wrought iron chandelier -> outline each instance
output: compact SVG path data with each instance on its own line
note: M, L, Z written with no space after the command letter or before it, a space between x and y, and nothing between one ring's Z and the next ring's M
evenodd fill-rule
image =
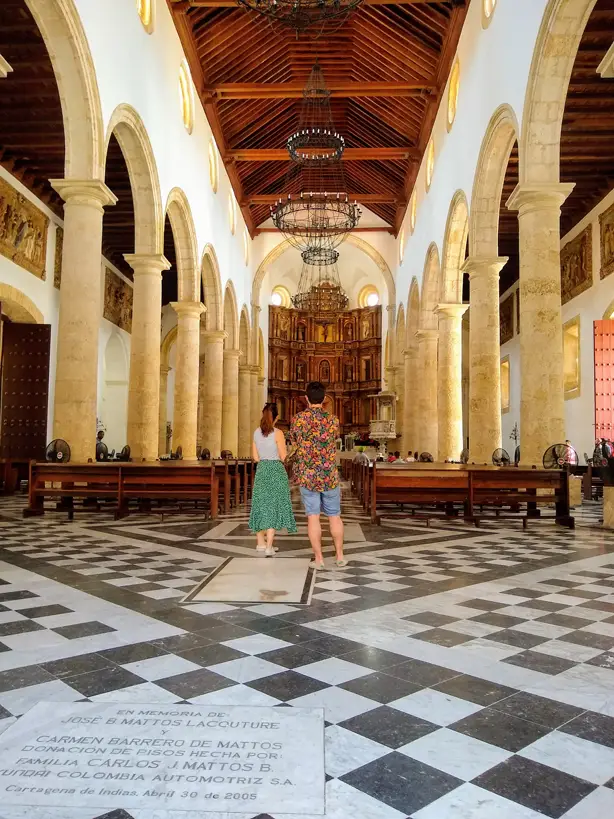
M346 140L334 129L330 104L330 93L326 86L320 64L316 61L304 89L298 129L286 140L290 163L285 182L286 195L280 197L271 208L271 217L274 224L295 247L302 251L320 244L324 240L333 249L344 241L350 231L358 225L361 214L358 204L349 200L342 160Z
M324 244L305 249L301 254L303 263L296 295L292 299L293 304L296 309L306 311L315 318L316 322L326 325L333 323L340 312L346 310L349 300L341 285L337 262L339 257L339 252L329 245Z
M362 0L237 0L238 4L245 8L256 12L293 30L298 34L303 32L320 33L332 23L337 27L343 24L353 11L361 5Z

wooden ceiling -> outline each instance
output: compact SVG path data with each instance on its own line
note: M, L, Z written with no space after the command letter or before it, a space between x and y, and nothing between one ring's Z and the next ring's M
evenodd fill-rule
M597 72L597 68L611 45L614 29L614 0L598 0L583 34L571 77L564 113L561 137L561 160L560 175L561 181L575 183L575 188L562 207L561 235L565 234L587 215L614 187L614 79L603 79ZM501 291L509 288L519 277L518 245L518 214L507 210L505 203L518 182L518 150L516 146L512 152L506 175L501 203L499 253L511 258L501 273Z
M283 190L288 163L285 141L297 127L303 87L317 56L332 94L331 105L335 126L346 139L345 172L350 195L387 222L393 232L399 230L448 76L467 9L468 0L405 0L397 4L387 0L367 0L342 26L315 39L299 36L253 12L239 8L233 0L167 0L188 60L196 89L202 102L247 225L252 236L269 215L269 206Z

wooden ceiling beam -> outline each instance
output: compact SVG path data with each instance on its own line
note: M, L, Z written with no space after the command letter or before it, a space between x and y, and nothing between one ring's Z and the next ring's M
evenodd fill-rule
M213 9L220 8L240 8L236 0L171 0L172 5L181 10L186 10L190 8L209 8ZM363 0L363 5L433 5L438 4L442 0Z
M420 158L417 149L409 147L370 147L368 148L346 148L343 155L343 159L349 161L375 160L388 161L415 159ZM288 150L283 149L259 149L231 150L224 155L225 160L252 162L285 161L289 161Z
M351 82L343 83L333 82L328 85L332 97L346 98L351 97L404 97L427 96L437 89L434 84L426 82L414 83L392 82L363 82L359 83ZM304 89L304 82L296 83L231 83L221 84L204 89L206 93L217 99L302 99Z
M390 234L394 234L394 228L385 226L379 227L372 226L370 227L358 227L349 231L349 232L353 233L382 232ZM265 227L260 227L255 230L254 236L267 233L281 233L277 228Z
M352 201L356 201L364 205L373 204L396 204L400 197L392 193L349 193L348 196ZM279 193L275 194L259 194L250 196L244 203L249 206L258 205L272 205L281 198Z

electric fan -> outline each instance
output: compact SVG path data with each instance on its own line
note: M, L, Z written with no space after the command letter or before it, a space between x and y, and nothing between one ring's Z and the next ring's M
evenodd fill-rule
M468 463L469 455L469 450L465 448L466 449L463 449L460 455L460 461L463 465Z
M223 450L221 453L221 459L223 459L228 460L233 459L233 455L231 451L229 450Z
M509 466L511 463L511 459L507 451L501 448L494 449L492 456L492 464L499 467L504 466Z
M197 460L200 460L202 451L201 447L197 447L196 450L196 456Z
M109 458L109 453L107 445L102 441L98 441L96 444L96 461L99 462L107 461Z
M173 460L182 460L183 456L182 451L182 447L180 446L179 445L174 453L171 451L170 455L170 459Z
M514 459L514 464L517 466L520 462L520 446L517 446L515 450Z
M546 469L559 469L564 468L569 465L578 465L578 457L576 451L571 445L562 443L550 446L545 452L543 458L543 467Z
M128 462L131 460L130 455L131 450L129 445L125 445L117 456L117 461Z
M434 459L430 452L424 452L420 454L419 458L419 462L426 463L433 463Z
M200 456L199 456L201 460L211 460L211 455L210 450L206 448L202 448L201 451Z
M54 439L47 445L45 457L47 462L53 462L66 463L70 461L70 448L67 442L62 439Z

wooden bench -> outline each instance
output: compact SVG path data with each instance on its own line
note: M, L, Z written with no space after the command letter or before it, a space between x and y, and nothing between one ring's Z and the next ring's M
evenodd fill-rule
M460 513L465 521L478 525L482 519L507 517L522 521L525 528L529 519L542 517L539 505L554 505L555 513L552 517L558 524L573 528L576 521L570 514L568 492L568 472L564 470L538 470L507 467L431 464L381 465L371 464L368 469L370 515L373 522L381 523L379 511L382 506L393 504L398 507L411 506L409 514L429 520L436 517L457 518Z
M29 476L29 464L31 459L15 458L0 458L0 495L7 495L14 494L18 488L21 480L27 480Z
M133 511L166 513L172 511L188 511L184 504L189 504L189 509L207 514L212 518L217 518L219 509L219 479L215 465L210 462L188 463L175 461L140 464L111 462L86 464L30 463L29 504L23 516L44 515L46 499L57 499L57 509L67 512L69 519L74 517L76 499L85 501L83 511L93 511L101 508L114 512L118 519Z

